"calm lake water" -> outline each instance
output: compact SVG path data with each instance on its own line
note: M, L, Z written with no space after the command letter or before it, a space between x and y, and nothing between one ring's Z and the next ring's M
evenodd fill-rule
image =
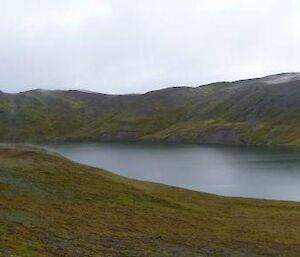
M46 145L45 146L75 161L97 167L106 169L127 177L162 183L200 191L213 193L228 196L237 196L272 199L291 200L300 201L300 151L295 149L258 147L190 145L166 145L131 143L69 143L65 144Z

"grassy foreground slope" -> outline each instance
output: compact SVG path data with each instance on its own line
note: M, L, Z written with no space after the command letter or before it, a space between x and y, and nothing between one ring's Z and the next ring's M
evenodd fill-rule
M300 204L295 203L220 197L162 185L127 179L102 170L80 165L58 156L29 147L4 147L0 147L0 256L20 256L25 257L54 256L94 257L123 256L155 257L164 256L235 256L239 257L248 256L300 256Z
M296 73L287 73L256 79L232 82L221 82L195 88L181 87L160 90L138 95L108 95L96 93L76 91L53 91L35 90L14 94L0 93L0 141L9 142L56 141L148 141L186 142L201 143L275 145L300 145L300 75Z

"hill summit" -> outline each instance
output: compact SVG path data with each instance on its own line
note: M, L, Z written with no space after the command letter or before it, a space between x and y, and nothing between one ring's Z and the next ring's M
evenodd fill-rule
M5 142L68 141L141 141L185 142L196 143L233 144L274 145L300 145L300 73L283 73L266 77L230 82L219 82L194 88L190 87L176 87L163 89L142 94L122 95L111 95L74 90L64 91L57 90L51 91L38 89L14 94L0 93L0 126L1 130L0 141Z

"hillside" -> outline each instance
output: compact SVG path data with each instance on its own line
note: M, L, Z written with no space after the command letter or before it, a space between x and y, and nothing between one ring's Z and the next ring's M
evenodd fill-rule
M19 147L0 146L0 256L45 257L64 256L68 257L109 256L113 257L126 256L152 257L167 256L196 256L200 257L225 256L251 257L260 256L300 256L300 205L296 203L220 197L157 184L130 180L105 171L77 164L57 155L29 147Z
M5 142L67 141L152 141L237 144L300 145L300 75L296 73L285 73L257 79L229 82L220 82L194 88L182 87L169 88L138 95L109 95L71 90L67 91L55 91L35 90L14 94L0 93L0 141Z

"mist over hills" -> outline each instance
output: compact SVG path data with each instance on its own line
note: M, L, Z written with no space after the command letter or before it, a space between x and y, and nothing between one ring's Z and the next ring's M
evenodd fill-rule
M63 91L32 90L15 94L0 93L0 141L5 142L75 141L152 141L226 144L285 145L300 145L300 73L284 73L266 77L232 82L219 82L194 88L190 87L176 87L163 89L142 94L120 95L111 95L73 90Z

